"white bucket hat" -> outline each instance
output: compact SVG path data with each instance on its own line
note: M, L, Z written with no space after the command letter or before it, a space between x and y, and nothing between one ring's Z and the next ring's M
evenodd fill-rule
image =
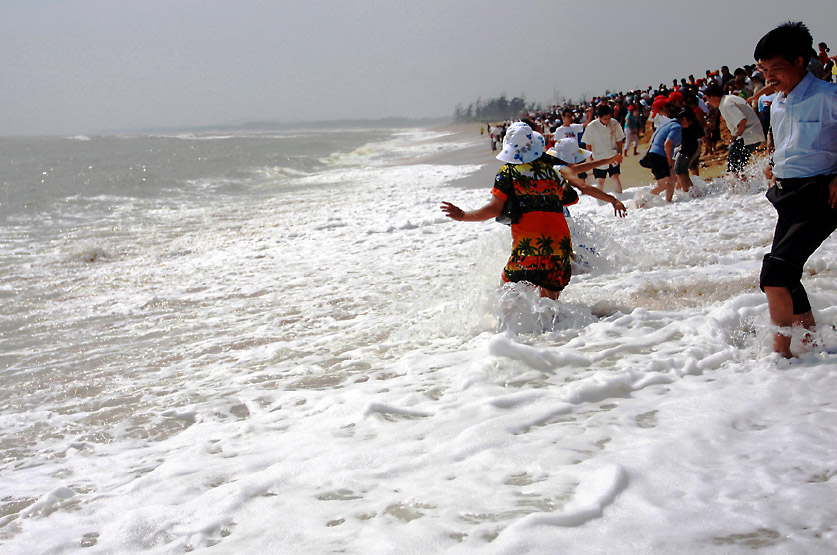
M522 164L532 162L541 156L545 149L545 140L541 134L532 130L530 126L523 122L517 122L510 125L503 140L503 148L496 158L504 162L514 164Z
M585 150L580 148L575 138L563 138L546 152L551 156L555 157L568 164L576 164L584 161L592 155L591 151Z

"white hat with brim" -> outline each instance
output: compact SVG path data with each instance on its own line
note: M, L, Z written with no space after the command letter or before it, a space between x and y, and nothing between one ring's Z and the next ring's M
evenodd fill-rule
M592 156L592 152L579 147L575 138L567 138L562 139L546 152L550 155L568 164L574 164L582 162Z
M503 140L503 147L500 153L496 157L497 159L510 164L523 164L531 162L537 159L544 153L545 147L545 141L543 136L539 133L532 130L530 126L522 122L516 122L509 127Z

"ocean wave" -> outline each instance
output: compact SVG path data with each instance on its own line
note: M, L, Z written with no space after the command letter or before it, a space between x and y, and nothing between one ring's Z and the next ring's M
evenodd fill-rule
M363 166L378 167L403 163L411 161L419 164L423 157L445 151L470 148L474 143L455 142L451 144L438 142L436 134L427 132L423 133L396 135L393 139L365 144L347 153L334 153L320 160L323 164L334 167L341 166Z
M268 180L273 180L283 178L289 178L304 177L310 175L310 172L283 166L274 166L270 167L256 168L251 172L261 179Z
M302 175L281 166L287 154L235 158L201 175L190 145L168 159L189 178L165 180L181 197L152 191L138 202L115 195L97 203L82 194L3 232L0 332L4 386L0 395L0 470L6 476L1 524L4 547L11 552L71 552L88 546L102 552L271 551L293 544L298 552L632 552L655 544L663 552L719 551L734 543L833 553L835 511L827 501L808 521L788 509L834 498L833 392L837 317L837 242L829 239L804 268L819 326L806 345L802 331L795 331L794 344L807 349L799 360L786 361L769 354L770 328L766 299L758 289L758 271L776 216L761 192L708 187L705 196L630 211L626 218L614 218L612 208L586 196L573 206L574 240L589 247L587 271L575 275L557 302L518 286L497 289L510 246L510 229L493 222L462 224L445 219L438 207L442 199L470 208L484 205L489 191L448 185L478 165L397 164L399 145L363 138L343 147L362 159L386 152L378 166L330 167ZM121 164L145 163L149 143L138 141ZM279 194L253 185L294 181ZM151 140L150 146L169 156L172 142ZM404 151L419 153L424 146L404 143Z

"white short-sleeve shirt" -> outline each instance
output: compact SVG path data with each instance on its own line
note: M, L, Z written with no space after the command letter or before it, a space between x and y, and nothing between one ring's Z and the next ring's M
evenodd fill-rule
M617 120L612 118L607 126L597 119L590 123L586 128L582 140L592 151L595 159L603 159L608 158L617 153L617 142L626 140L625 134ZM608 165L603 165L598 169L607 169Z
M578 143L578 137L583 133L585 128L582 124L576 124L574 123L569 126L560 126L555 129L554 134L554 140L556 143L565 138L574 138Z
M745 145L757 144L764 141L765 137L759 118L753 109L749 106L745 100L738 96L732 95L726 95L722 97L719 109L725 121L730 132L734 134L737 132L737 128L740 122L745 119L747 122L742 136Z

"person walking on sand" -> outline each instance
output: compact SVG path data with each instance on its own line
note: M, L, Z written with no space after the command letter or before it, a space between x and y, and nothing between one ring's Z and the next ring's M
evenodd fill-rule
M606 105L600 105L597 110L598 118L587 125L584 132L583 141L593 153L593 159L602 161L611 157L615 154L621 153L626 137L620 125L612 117L612 109ZM616 185L616 193L623 193L620 178L621 169L620 164L604 164L592 170L599 190L604 190L605 180L608 176L612 177Z
M725 95L722 88L717 85L711 85L705 90L706 102L719 110L732 136L727 159L727 172L733 174L739 179L752 154L765 139L764 133L758 116L745 100L735 95Z
M770 31L757 44L754 55L767 84L779 92L770 107L774 141L773 168L765 170L770 186L766 196L779 214L770 253L764 256L760 278L760 287L766 295L771 322L779 328L774 335L774 350L786 357L792 357L789 329L793 326L800 326L809 331L815 330L815 321L807 294L801 282L804 263L837 227L837 85L817 79L806 70L812 50L813 38L802 22L787 22Z
M637 109L634 105L630 105L628 109L628 114L625 119L624 130L626 137L626 141L624 149L624 155L628 155L631 146L633 143L633 154L634 156L638 155L637 148L639 141L639 121L637 115Z
M510 126L504 139L502 151L496 157L505 163L496 175L491 201L477 210L466 211L448 202L442 202L441 210L454 221L484 221L500 216L507 201L515 202L518 211L511 223L513 248L502 275L503 282L528 282L537 287L541 296L556 300L571 278L572 241L564 214L562 201L566 187L573 186L581 192L612 204L617 216L624 216L627 210L619 200L581 181L572 168L563 167L557 172L553 167L553 158L545 153L545 141L542 135L523 122L517 122Z

